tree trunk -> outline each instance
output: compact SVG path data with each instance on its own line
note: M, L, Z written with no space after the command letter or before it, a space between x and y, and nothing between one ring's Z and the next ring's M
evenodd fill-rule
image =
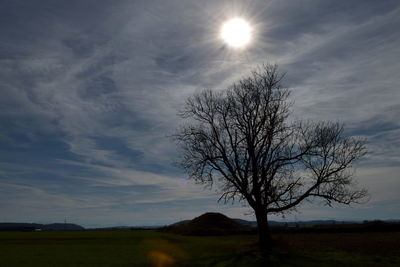
M265 251L269 250L272 246L272 239L268 223L267 215L263 208L258 208L255 212L257 221L259 237L259 241L260 249L264 251Z

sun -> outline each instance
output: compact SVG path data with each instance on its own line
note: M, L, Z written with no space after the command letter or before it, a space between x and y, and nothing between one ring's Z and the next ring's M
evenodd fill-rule
M221 30L221 38L230 46L234 48L241 48L245 46L250 42L252 30L248 22L241 18L234 18L230 20L229 20L222 25Z

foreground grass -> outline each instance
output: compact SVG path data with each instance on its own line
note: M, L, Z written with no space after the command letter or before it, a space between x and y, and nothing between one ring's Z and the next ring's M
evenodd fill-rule
M0 266L268 266L336 266L340 265L371 266L400 266L400 255L398 247L400 243L400 233L364 233L330 234L307 234L275 235L279 245L268 255L263 257L257 250L256 243L257 237L252 235L240 236L212 237L190 237L180 236L154 231L147 230L143 231L92 231L68 232L0 233Z

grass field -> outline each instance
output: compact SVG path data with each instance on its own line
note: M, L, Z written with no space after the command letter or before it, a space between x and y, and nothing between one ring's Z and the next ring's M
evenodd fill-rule
M66 232L0 232L0 266L140 266L312 266L400 266L400 232L386 233L300 234L282 234L274 236L278 243L277 247L268 255L263 257L258 253L256 245L257 237L253 235L214 237L195 237L181 236L148 230L135 231L88 231Z

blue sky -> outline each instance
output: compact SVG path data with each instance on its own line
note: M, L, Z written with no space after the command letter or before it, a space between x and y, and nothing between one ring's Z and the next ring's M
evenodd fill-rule
M369 153L357 166L356 177L360 184L370 189L371 199L367 204L330 208L308 203L299 207L298 212L287 216L284 220L335 219L382 219L399 218L400 210L400 121L400 3L396 1L327 1L315 0L293 1L118 1L104 0L66 1L42 0L34 1L2 0L0 11L0 221L51 222L66 220L87 226L162 224L195 217L207 211L218 211L237 218L254 219L244 204L219 205L217 187L210 191L185 179L185 173L171 165L179 152L168 137L182 123L177 113L187 97L205 88L220 90L248 74L251 69L265 62L277 63L282 71L287 73L285 83L292 91L294 118L300 119L340 121L345 123L347 134L366 138ZM235 50L227 47L218 35L223 21L237 16L247 19L255 32L247 49Z

